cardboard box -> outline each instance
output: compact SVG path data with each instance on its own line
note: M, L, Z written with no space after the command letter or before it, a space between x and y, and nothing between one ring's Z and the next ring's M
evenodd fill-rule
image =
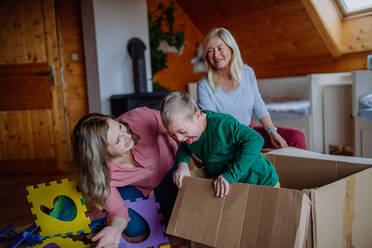
M231 185L231 190L228 196L224 198L215 198L210 179L196 178L186 178L183 186L178 195L172 215L166 233L190 240L194 242L194 247L255 247L259 248L272 247L372 247L372 182L372 159L329 155L291 148L286 148L273 151L265 155L275 166L280 177L281 189L254 185L235 183Z

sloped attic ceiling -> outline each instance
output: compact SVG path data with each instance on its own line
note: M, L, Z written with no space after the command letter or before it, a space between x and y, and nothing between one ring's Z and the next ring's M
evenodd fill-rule
M350 70L344 65L340 65L341 52L336 54L330 49L336 46L330 39L331 47L327 42L327 37L323 37L319 31L320 23L314 23L317 14L309 15L309 3L316 0L219 0L212 1L208 0L191 1L187 0L176 0L201 32L205 35L214 27L227 27L235 37L241 50L244 61L254 68L258 77L273 77L319 72L327 72L332 65L335 71ZM355 54L341 58L354 61Z

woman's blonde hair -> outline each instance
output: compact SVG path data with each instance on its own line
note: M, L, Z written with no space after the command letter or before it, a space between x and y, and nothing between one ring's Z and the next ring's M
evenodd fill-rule
M82 118L75 127L72 136L73 149L74 153L74 157L79 169L79 183L84 197L100 208L105 208L105 204L109 197L110 191L110 173L108 165L106 161L108 157L107 148L107 135L109 127L107 121L112 118L109 116L97 113L91 113ZM124 122L120 122L126 126L134 141L134 144L138 143L140 137L132 132L128 124Z
M177 117L188 118L192 118L196 112L201 110L196 102L188 93L176 91L171 93L164 97L160 105L160 113L163 124L167 129L169 122L173 120Z
M213 28L207 35L204 44L204 53L205 65L207 69L207 75L208 81L214 90L218 87L218 83L214 80L216 77L216 70L210 63L208 56L208 46L211 39L215 37L219 38L229 47L231 51L230 70L234 83L235 84L239 85L241 81L241 74L244 65L239 48L236 41L232 35L227 29L223 28Z

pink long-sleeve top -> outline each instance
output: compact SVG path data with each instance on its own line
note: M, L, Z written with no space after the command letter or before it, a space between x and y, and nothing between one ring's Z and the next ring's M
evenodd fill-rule
M139 167L129 168L121 166L111 161L107 161L111 173L110 194L108 201L106 203L106 209L108 213L108 218L121 217L128 220L128 209L118 191L117 188L130 185L135 187L142 192L147 197L153 189L157 187L171 168L175 161L176 153L178 148L176 143L168 134L161 121L160 112L146 107L141 107L129 111L116 118L117 122L121 120L128 123L134 133L138 134L141 138L139 142L133 147L131 151L134 158L140 165Z

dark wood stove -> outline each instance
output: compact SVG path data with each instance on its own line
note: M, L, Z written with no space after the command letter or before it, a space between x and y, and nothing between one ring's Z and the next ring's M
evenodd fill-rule
M114 95L110 97L111 108L111 112L114 117L117 117L123 113L131 109L138 107L146 106L155 109L159 109L161 101L166 95L170 93L169 91L157 91L159 92L145 93L137 93L118 95Z
M138 107L146 106L150 108L159 109L161 101L170 91L147 92L146 75L146 69L144 52L146 48L145 44L138 38L134 37L128 41L127 49L129 54L133 60L133 77L135 93L118 95L112 95L110 98L111 112L114 117L117 117L121 114L131 109Z

